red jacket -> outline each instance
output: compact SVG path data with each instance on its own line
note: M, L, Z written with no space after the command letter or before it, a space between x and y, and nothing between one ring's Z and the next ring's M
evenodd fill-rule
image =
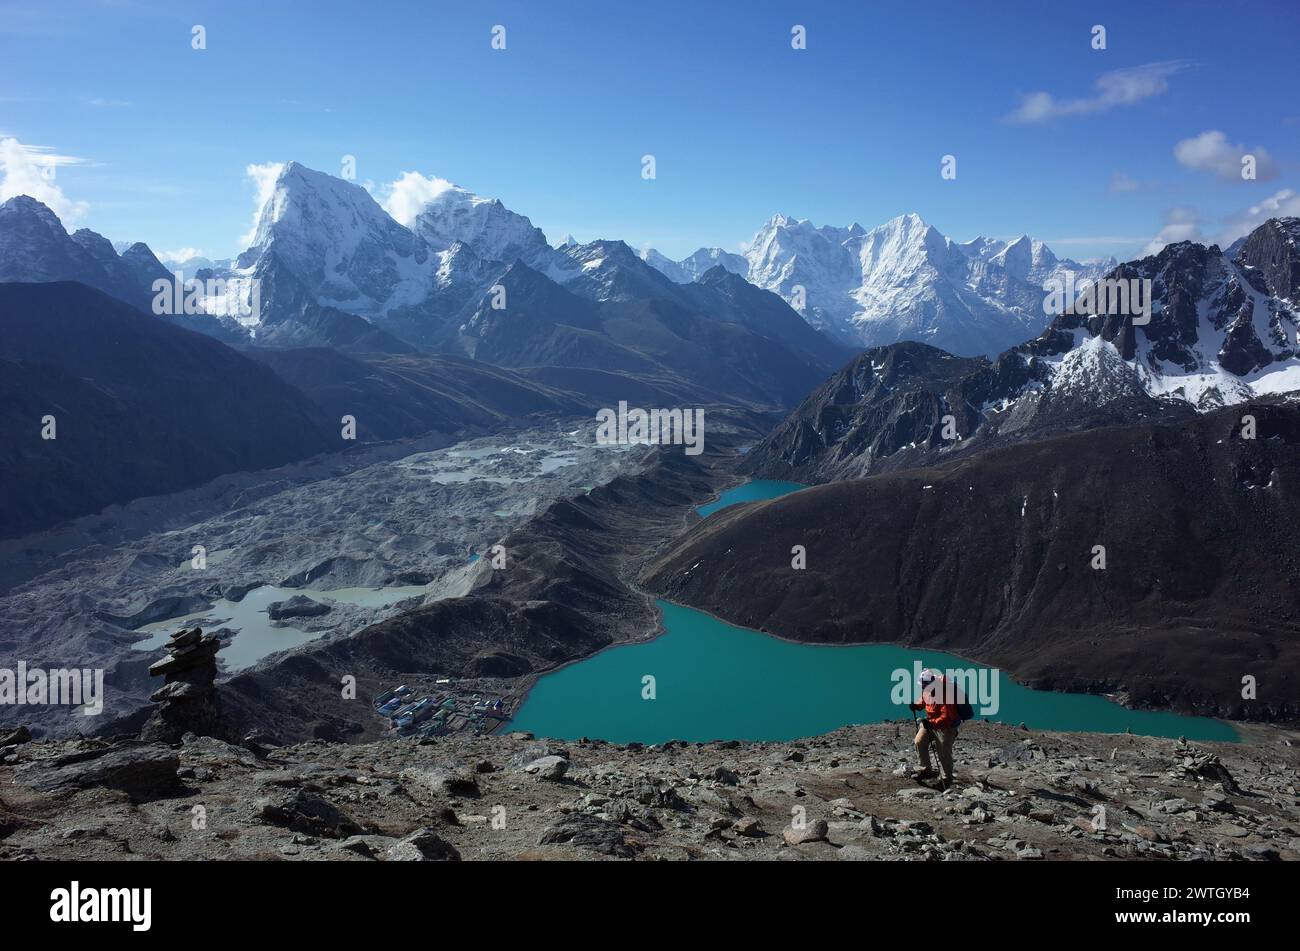
M943 702L947 698L948 689L943 677L938 677L931 687L923 691L924 710L931 727L938 729L947 729L957 726L959 722L956 704ZM930 702L931 698L938 702Z

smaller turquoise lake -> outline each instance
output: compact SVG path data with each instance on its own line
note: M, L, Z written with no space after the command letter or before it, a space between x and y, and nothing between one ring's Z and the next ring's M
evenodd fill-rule
M617 742L657 743L672 739L700 742L719 739L782 741L824 733L849 724L870 723L911 716L906 707L891 702L895 670L913 671L915 663L939 669L988 669L950 654L886 645L825 646L794 643L723 622L707 614L661 600L665 633L651 640L611 648L539 679L507 728L530 731L537 735L571 740L583 736ZM1098 696L1031 690L996 672L998 711L987 718L1047 730L1140 734L1233 742L1239 738L1230 723L1214 719L1129 709ZM698 510L702 516L734 503L776 497L805 487L801 484L763 480L728 490L719 500ZM644 699L647 677L653 678L655 699Z
M698 515L705 518L717 511L738 503L774 498L808 487L801 483L775 480L754 480L722 492L717 500L697 508Z

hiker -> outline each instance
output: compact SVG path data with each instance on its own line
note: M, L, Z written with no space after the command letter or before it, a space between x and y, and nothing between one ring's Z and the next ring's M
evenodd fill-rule
M935 776L931 764L929 747L934 744L943 774L942 788L946 789L953 783L953 750L960 722L956 696L948 696L950 688L944 677L929 669L924 669L919 677L921 702L908 705L912 711L924 710L926 716L919 721L919 728L914 741L921 767L912 777L919 781Z

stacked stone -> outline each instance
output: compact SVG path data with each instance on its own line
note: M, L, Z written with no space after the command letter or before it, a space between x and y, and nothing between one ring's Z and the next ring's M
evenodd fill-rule
M177 742L187 733L227 738L232 731L223 714L215 685L217 670L216 656L222 644L214 634L204 634L199 627L174 633L166 645L168 656L151 665L149 671L152 676L165 676L164 685L151 695L151 701L161 704L151 715L141 732L142 738L150 741Z

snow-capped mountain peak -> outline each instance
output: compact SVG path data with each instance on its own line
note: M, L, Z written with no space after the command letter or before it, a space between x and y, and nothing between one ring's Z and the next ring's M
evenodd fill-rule
M709 256L757 285L784 296L811 324L850 345L869 346L909 339L923 341L961 355L996 353L1041 331L1050 318L1043 305L1045 284L1070 274L1073 287L1100 276L1114 266L1114 260L1087 265L1057 258L1044 242L1025 236L1009 241L981 237L962 243L952 241L915 213L903 213L874 228L821 226L778 212L758 230L743 252L746 268L730 262L719 249L702 249L679 263L646 256L649 261L674 280L683 281L700 272L694 264Z
M402 201L389 200L389 209L399 222L408 227L435 251L444 251L456 240L465 243L483 260L509 264L521 259L530 264L543 266L553 253L542 231L534 226L528 218L510 210L498 199L482 197L443 179L418 179L428 186L422 189L410 184L419 173L407 173L394 189L402 189Z
M368 317L396 306L417 303L427 294L435 264L425 243L387 213L363 187L290 161L281 168L259 212L252 245L238 257L236 268L251 273L270 253L291 270L320 303Z

